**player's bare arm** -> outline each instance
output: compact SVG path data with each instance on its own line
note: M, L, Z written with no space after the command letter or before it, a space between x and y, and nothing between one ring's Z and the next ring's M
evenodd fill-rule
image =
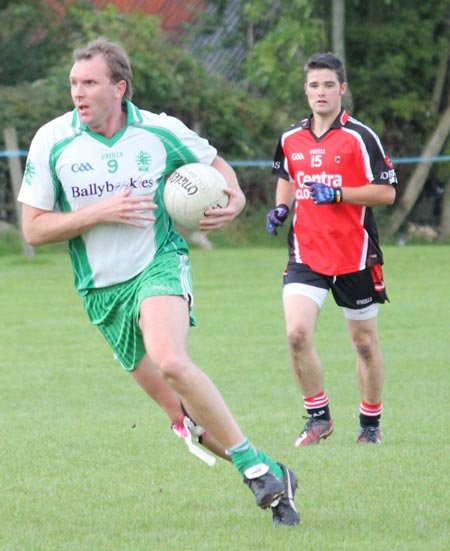
M342 196L343 202L356 205L360 205L368 207L374 207L384 205L390 205L394 203L396 195L395 187L391 185L379 184L369 184L369 185L358 187L342 187Z
M395 189L392 185L382 184L368 184L357 187L332 187L321 182L312 182L304 182L310 189L311 198L317 206L333 203L345 203L370 207L374 207L382 205L389 205L394 202L396 193Z
M229 187L223 191L229 196L229 201L227 207L221 208L210 209L205 212L206 217L199 221L199 228L203 231L208 231L220 228L235 218L241 213L245 206L246 202L245 196L240 187L234 170L222 157L218 156L213 161L212 166L218 170L224 177Z
M275 199L276 201L276 205L284 204L291 208L295 198L295 192L293 183L287 180L278 177L276 188L276 195Z
M65 213L44 210L23 204L22 209L22 229L25 240L33 246L37 246L49 243L54 243L75 238L96 225L102 223L119 223L144 228L147 222L155 221L155 217L151 212L157 208L151 196L131 196L131 189L128 189L103 201L90 205L79 210Z
M293 183L282 178L278 178L277 183L275 199L276 206L268 212L266 219L266 228L269 233L275 236L277 235L277 229L281 227L287 220L293 203L295 198L295 192Z

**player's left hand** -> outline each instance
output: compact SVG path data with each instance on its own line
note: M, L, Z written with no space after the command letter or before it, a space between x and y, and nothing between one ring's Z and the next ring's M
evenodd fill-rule
M284 223L288 217L290 210L289 206L285 204L279 204L277 207L269 211L266 218L266 228L268 232L272 235L277 236L277 228L281 227Z
M322 205L327 204L338 203L342 202L342 190L339 188L333 188L325 184L316 182L311 182L306 185L309 185L311 197L316 205Z
M205 210L205 218L200 219L199 224L199 230L208 232L212 230L219 229L234 219L241 213L245 206L245 196L241 190L236 190L229 188L225 188L224 191L229 197L229 201L227 206L223 208L216 208Z

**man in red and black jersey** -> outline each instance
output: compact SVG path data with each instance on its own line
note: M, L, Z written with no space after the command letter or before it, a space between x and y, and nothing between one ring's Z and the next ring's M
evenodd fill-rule
M288 239L289 259L284 275L283 303L292 369L302 393L309 419L296 441L295 446L317 444L333 432L333 423L324 386L322 364L313 344L313 337L317 319L327 294L330 289L335 301L343 309L351 339L357 355L356 369L361 397L359 411L360 427L357 441L361 443L381 443L380 419L382 411L381 397L384 372L384 363L378 340L378 304L387 300L382 271L383 257L372 207L392 204L395 200L397 177L377 135L368 127L352 117L342 109L342 97L347 88L343 64L331 52L313 56L305 66L305 92L312 112L309 117L282 132L275 154L272 172L277 176L276 205L267 215L267 230L274 236L293 208L293 217Z

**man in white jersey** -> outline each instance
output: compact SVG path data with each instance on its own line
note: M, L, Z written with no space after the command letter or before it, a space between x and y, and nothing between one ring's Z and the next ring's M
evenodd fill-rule
M173 224L164 206L163 191L165 177L179 166L192 162L211 164L222 173L228 184L229 205L225 208L207 211L198 228L205 231L219 228L236 217L244 209L245 199L233 170L210 144L175 118L142 110L132 103L131 70L127 53L118 45L100 37L75 53L70 76L70 87L75 109L48 123L39 129L31 144L23 182L18 198L23 204L23 231L25 239L34 246L68 240L77 291L83 298L87 313L92 323L98 326L125 370L130 372L139 385L166 411L172 420L181 424L185 408L233 462L254 494L258 507L271 508L274 525L294 525L300 522L293 500L297 484L295 476L287 467L276 462L249 442L236 422L215 385L190 359L187 348L189 327L195 323L188 248L183 238L174 231Z

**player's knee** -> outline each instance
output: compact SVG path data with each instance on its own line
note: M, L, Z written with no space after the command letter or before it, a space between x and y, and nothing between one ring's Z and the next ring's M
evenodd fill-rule
M375 355L377 351L378 347L378 343L372 339L368 336L364 335L363 336L357 337L353 340L353 344L357 354L365 361L370 361Z
M181 384L183 380L186 375L187 366L187 362L185 361L179 356L171 354L167 354L158 359L157 364L160 373L163 378L166 382L172 386L177 386Z
M359 357L360 356L366 362L370 360L373 354L372 348L369 346L365 344L357 344L356 346L355 344L355 349Z
M298 326L288 331L287 335L289 347L293 352L299 352L306 348L306 347L310 345L310 339L309 332L303 327Z

